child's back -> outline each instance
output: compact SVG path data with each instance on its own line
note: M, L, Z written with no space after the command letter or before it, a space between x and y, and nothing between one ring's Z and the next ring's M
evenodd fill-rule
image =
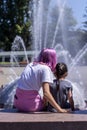
M56 66L55 73L54 73L56 77L56 81L55 79L53 85L50 86L50 89L51 93L55 99L58 104L59 104L61 108L72 108L70 109L74 110L74 104L72 92L72 87L73 89L71 82L69 80L65 80L66 77L68 73L68 70L66 64L62 63L58 63ZM56 112L56 111L49 103L48 105L48 111L51 111Z
M55 99L58 104L59 104L61 108L70 108L70 104L68 100L68 97L69 91L72 91L72 87L71 83L67 80L60 80L58 83L58 80L54 80L53 86L52 84L50 87L50 89L51 93ZM51 111L56 112L56 111L49 103L48 105L48 111Z

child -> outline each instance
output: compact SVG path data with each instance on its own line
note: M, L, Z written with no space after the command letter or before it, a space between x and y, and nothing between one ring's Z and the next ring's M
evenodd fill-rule
M72 92L72 84L67 80L65 80L66 76L68 75L68 71L67 67L65 63L58 63L56 66L54 74L55 75L57 79L55 79L53 84L50 88L50 90L53 96L56 101L60 106L62 108L66 109L71 108L72 112L74 109L74 104ZM47 107L48 111L56 112L56 109L54 108L48 103L48 109Z

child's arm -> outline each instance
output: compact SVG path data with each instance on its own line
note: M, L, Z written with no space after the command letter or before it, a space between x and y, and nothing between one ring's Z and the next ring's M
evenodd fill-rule
M68 93L68 98L72 111L76 110L75 109L74 106L74 102L71 89L70 89Z

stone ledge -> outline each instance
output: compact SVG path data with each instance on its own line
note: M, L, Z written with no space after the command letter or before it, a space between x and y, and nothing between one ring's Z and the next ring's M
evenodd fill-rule
M67 113L57 113L43 112L31 113L27 113L17 112L17 110L13 109L1 109L0 112L0 130L87 130L87 110L82 110L71 113L65 114Z
M1 122L3 123L0 123L0 130L87 130L87 122L63 122L65 123L61 122L51 122L53 123L49 122L14 122L10 123L12 122L8 123L10 122L5 123Z

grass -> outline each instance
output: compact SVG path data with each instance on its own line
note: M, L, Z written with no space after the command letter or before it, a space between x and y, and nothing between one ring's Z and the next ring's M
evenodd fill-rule
M4 66L2 67L6 66L10 66L13 65L14 66L18 66L19 63L19 66L26 66L27 64L27 62L25 61L21 61L23 62L18 62L18 65L16 62L10 63L12 62L0 62L0 66Z

